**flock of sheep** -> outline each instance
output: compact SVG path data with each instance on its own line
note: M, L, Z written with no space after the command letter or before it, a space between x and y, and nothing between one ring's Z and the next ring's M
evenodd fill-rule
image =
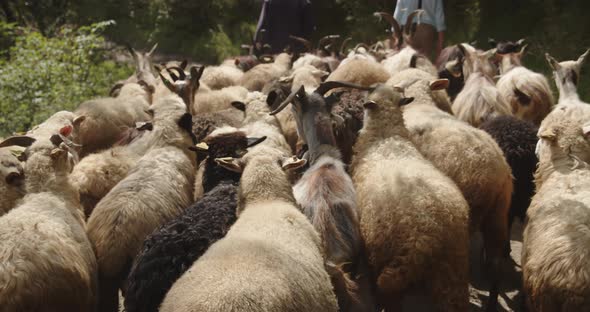
M398 311L406 294L418 291L430 297L439 311L468 311L470 235L481 231L484 243L481 255L491 287L487 310L495 311L504 264L510 263L509 229L514 218L526 219L522 253L523 286L529 311L590 311L590 106L579 99L577 91L580 70L588 51L576 61L559 62L547 54L560 96L555 104L547 79L521 65L525 42L498 42L492 50L482 51L466 43L445 48L435 65L412 48L412 32L402 32L390 14L376 13L394 27L393 38L370 45L360 44L344 54L348 39L337 52L335 35L323 38L316 49L302 38L291 38L307 48L307 53L236 57L211 68L174 61L153 67L150 53L131 52L136 64L136 74L114 86L109 96L84 102L73 112L61 111L26 133L2 140L0 148L0 311L117 311L120 291L127 311Z

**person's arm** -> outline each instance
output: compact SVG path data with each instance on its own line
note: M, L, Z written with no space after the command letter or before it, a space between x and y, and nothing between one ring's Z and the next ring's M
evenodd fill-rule
M307 39L311 38L311 36L315 28L314 18L313 14L312 5L310 0L303 0L303 12L302 19L303 33L303 37Z
M443 48L444 42L444 33L446 29L443 2L442 0L436 0L435 9L435 26L438 33L438 39L436 51L436 57L438 57Z

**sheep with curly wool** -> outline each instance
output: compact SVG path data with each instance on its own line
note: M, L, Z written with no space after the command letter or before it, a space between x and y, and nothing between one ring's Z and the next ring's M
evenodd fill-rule
M521 59L527 46L524 46L519 53L511 53L502 55L502 59L500 67L501 76L497 83L497 87L504 100L511 106L513 114L520 119L527 120L539 125L545 116L550 112L554 103L553 96L547 78L543 75L532 71L521 65Z
M23 168L18 158L13 153L9 147L0 148L0 196L2 199L0 202L0 216L2 216L15 206L18 200L22 198L25 194L24 178L25 179Z
M213 90L217 90L232 86L238 85L241 78L244 74L244 72L236 66L234 59L228 59L223 62L218 66L209 66L205 68L203 75L200 81L205 84Z
M149 115L145 112L149 107L149 100L151 92L138 84L132 83L128 83L122 87L119 95L115 98L102 98L86 101L80 104L74 112L76 117L73 120L74 130L72 134L73 141L81 145L80 157L83 157L91 153L99 151L110 147L120 139L123 134L125 129L134 127L136 122L140 122L149 120Z
M226 310L255 311L309 311L314 312L337 311L337 304L328 275L324 267L321 244L318 234L308 220L298 209L286 172L303 166L305 161L288 157L279 150L259 145L240 159L227 158L217 159L220 165L235 172L242 172L238 194L238 218L225 237L213 244L170 289L160 308L162 312L183 310L214 311Z
M419 71L428 76L425 72L414 69L404 71L388 81L388 85L409 85L404 91L407 96L414 97L414 101L403 109L405 123L418 150L441 171L452 179L462 192L470 207L469 223L471 233L481 229L483 235L484 247L488 260L486 265L492 283L489 305L495 308L501 275L501 266L505 257L504 250L508 243L508 214L513 187L511 170L505 159L502 151L492 137L484 131L473 127L436 107L436 93L432 91L439 89L441 83L432 76L418 78Z
M491 77L487 75L484 68L489 58L493 56L495 52L493 50L481 53L479 52L471 52L460 44L459 48L465 56L465 62L464 66L469 66L469 70L465 71L465 85L452 104L452 109L454 114L458 119L466 122L476 127L487 120L500 116L507 116L512 115L512 109L499 91Z
M246 72L244 74L239 81L239 85L243 86L249 91L262 91L265 85L273 80L282 76L291 68L291 56L286 53L282 53L277 55L273 63L267 64L260 64Z
M388 86L379 86L369 97L365 105L365 122L354 148L355 153L351 168L352 177L357 193L357 201L360 212L361 231L365 242L368 261L375 275L379 304L387 311L400 309L403 297L412 286L424 285L426 294L430 296L441 311L467 311L469 278L468 259L469 240L468 223L468 206L460 191L452 181L425 159L412 142L411 134L404 125L401 107L411 102L412 98L403 97L400 91Z
M68 175L71 170L67 149L60 136L56 134L49 139L36 140L24 153L26 159L25 168L26 175L25 182L27 194L16 207L0 218L0 236L3 240L0 249L0 305L4 311L94 311L97 298L97 262L90 243L84 231L84 221L77 194L68 181ZM32 144L29 140L25 145Z
M156 312L165 295L179 277L216 241L223 238L236 219L237 195L240 174L229 171L217 165L214 158L231 157L240 157L245 154L247 148L260 142L260 139L250 139L242 132L235 132L208 137L205 141L206 146L203 151L208 156L203 164L205 168L204 177L205 196L187 208L177 217L173 219L149 235L143 243L142 249L135 260L125 284L124 293L126 311Z
M590 139L590 107L586 104L571 104L557 106L542 122L538 134L541 142L539 152L539 166L535 174L535 180L537 191L527 212L527 222L524 230L522 255L523 283L528 308L532 311L586 311L590 309L590 251L587 247L590 243L590 234L587 229L590 225Z
M96 206L88 221L87 230L88 236L94 247L99 266L100 290L101 295L99 305L100 311L116 311L118 306L118 290L129 269L134 258L140 250L143 240L155 229L177 215L192 202L196 156L188 149L194 145L192 137L192 117L187 111L187 106L179 96L173 94L157 100L150 108L153 118L154 130L161 135L151 138L151 149L141 157L126 177L113 188Z
M530 122L519 119L513 116L501 116L489 120L481 124L479 128L491 135L503 152L507 162L510 165L514 179L513 190L509 212L508 228L510 233L511 226L516 216L524 224L527 209L535 192L534 180L533 175L537 166L538 159L535 153L538 127Z

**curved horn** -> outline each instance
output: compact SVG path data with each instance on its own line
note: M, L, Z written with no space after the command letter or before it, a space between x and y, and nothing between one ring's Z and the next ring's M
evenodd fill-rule
M155 43L153 47L151 49L147 54L147 56L152 56L150 55L154 52L158 45L158 43Z
M384 12L375 12L374 15L375 16L379 17L385 20L390 24L393 29L393 34L392 34L397 43L397 47L400 48L402 43L402 32L401 28L399 24L391 14Z
M359 85L349 83L345 82L335 81L329 81L321 84L320 85L315 91L317 93L323 96L329 91L335 88L345 87L347 88L351 88L369 91L373 91L375 88L370 87L366 87Z
M175 81L179 80L179 78L170 68L166 68L166 70L171 78L172 78L173 81Z
M425 11L420 9L412 12L407 18L406 22L406 26L404 29L404 38L407 42L410 38L411 39L412 34L411 33L411 26L413 23L414 18L417 16L421 16L424 12Z
M370 47L366 44L364 43L360 43L356 45L354 49L355 52L358 52L358 49L362 48L360 47L367 49L365 50L370 51Z
M410 63L409 67L412 68L416 68L417 64L417 60L419 56L418 53L414 53L411 57Z
M186 78L186 74L182 68L178 66L174 66L167 68L167 70L170 74L170 70L174 70L178 71L179 76L180 80L185 80Z
M34 143L37 139L24 135L20 135L22 136L16 136L10 137L1 142L0 143L0 147L15 146L27 147Z
M304 86L302 86L296 91L291 93L276 109L269 113L270 115L274 115L280 112L287 106L291 103L296 96L303 96L305 95L305 91Z
M294 40L303 44L308 52L313 50L313 46L311 42L308 40L304 38L299 37L291 35L289 37Z
M347 38L343 41L341 46L340 49L340 53L341 55L345 55L345 49L347 45L351 40L352 42L352 37L349 37Z

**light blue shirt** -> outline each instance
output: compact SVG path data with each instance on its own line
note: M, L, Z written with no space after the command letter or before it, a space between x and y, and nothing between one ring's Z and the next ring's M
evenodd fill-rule
M422 9L425 11L419 20L414 19L414 23L425 23L434 26L438 32L446 30L443 4L442 0L422 0ZM418 9L418 4L419 0L398 0L394 13L394 17L400 25L406 25L407 16L414 11Z

